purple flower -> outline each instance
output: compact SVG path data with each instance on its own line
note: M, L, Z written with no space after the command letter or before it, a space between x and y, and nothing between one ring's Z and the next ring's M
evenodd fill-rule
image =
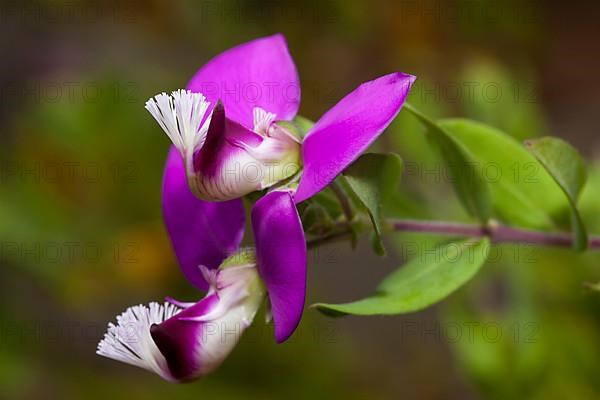
M325 188L374 141L397 115L415 78L404 73L393 73L360 85L326 113L301 138L284 121L294 121L300 100L298 75L282 35L274 35L237 46L214 58L196 73L185 90L155 96L145 104L173 143L166 162L162 192L163 214L168 232L183 273L193 285L209 293L196 304L173 301L131 307L118 317L99 345L98 354L150 370L171 381L188 381L211 371L218 366L232 349L243 331L252 321L267 293L275 326L275 340L280 344L293 333L301 318L305 301L307 252L303 228L296 206ZM245 228L245 214L241 196L267 188L271 190L253 205L251 217L256 246L255 255L236 260ZM234 328L239 334L227 335Z
M148 107L172 140L177 150L170 150L163 185L163 208L166 225L185 276L200 289L206 289L206 284L197 266L201 264L214 269L220 260L239 244L244 230L245 219L241 196L268 187L273 188L254 205L251 216L257 251L258 270L267 288L274 320L276 342L283 342L291 335L299 323L304 304L306 284L306 243L302 226L295 204L305 200L322 190L341 172L367 149L397 115L416 77L401 73L393 73L363 84L350 93L320 118L300 141L277 121L290 121L296 116L300 100L298 75L283 36L278 34L237 46L215 57L196 73L188 85L188 92L176 92L170 99L166 94L149 101ZM258 166L260 179L250 179L242 173L248 166ZM266 174L266 161L280 168L276 174ZM206 202L198 199L228 200L224 202Z
M241 197L251 192L267 188L297 173L300 168L300 140L285 130L277 129L273 122L276 116L259 107L253 107L253 128L249 129L225 116L225 109L222 103L217 101L211 109L211 104L203 94L185 90L178 90L169 95L162 93L147 102L146 107L169 137L182 157L189 186L198 198L209 201L224 201Z
M199 268L209 286L208 294L197 303L183 303L170 299L163 304L151 303L147 306L141 305L131 307L117 317L117 324L110 324L103 340L99 343L97 354L146 369L159 375L166 380L176 382L189 381L206 374L218 367L234 347L245 330L251 323L259 307L263 304L265 296L265 288L256 270L253 253L245 251L232 256L218 270L212 270L203 266Z

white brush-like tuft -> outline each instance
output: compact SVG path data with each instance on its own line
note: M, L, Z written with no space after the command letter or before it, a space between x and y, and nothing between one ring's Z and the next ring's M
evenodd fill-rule
M150 335L150 327L154 324L159 324L179 313L182 309L172 304L166 302L162 304L152 302L148 306L142 305L132 306L116 317L117 324L109 323L107 332L98 345L97 354L109 358L142 368L158 374L165 379L172 379L165 359Z
M207 113L210 104L202 93L194 93L188 90L181 89L173 92L169 95L162 93L157 95L147 101L145 107L153 116L184 158L190 155L196 150L202 147L206 138L212 114L207 117L203 124L202 121Z
M267 111L259 107L253 107L253 119L254 131L264 136L266 136L269 127L276 117L276 114Z

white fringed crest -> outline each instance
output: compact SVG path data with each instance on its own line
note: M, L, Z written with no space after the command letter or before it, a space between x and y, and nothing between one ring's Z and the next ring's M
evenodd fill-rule
M202 93L194 93L188 90L180 89L169 95L163 92L150 99L146 102L145 108L150 112L182 155L184 157L193 154L194 150L201 148L206 138L212 115L212 114L207 117L202 125L200 125L207 113L210 104Z
M273 121L275 120L276 114L267 111L259 107L253 107L253 119L254 131L266 137L268 129Z
M117 324L109 323L107 332L98 345L97 354L109 358L142 368L158 374L166 379L170 379L170 374L164 357L154 342L150 334L150 327L154 324L159 324L179 313L182 309L172 304L166 302L162 304L152 302L148 306L142 305L132 306L116 317Z

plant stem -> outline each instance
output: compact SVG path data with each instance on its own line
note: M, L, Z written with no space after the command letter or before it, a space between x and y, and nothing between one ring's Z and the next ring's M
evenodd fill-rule
M394 231L417 232L469 237L479 237L488 236L494 243L526 243L564 247L572 247L574 240L573 234L569 232L543 232L526 229L514 228L496 223L492 223L488 226L484 227L477 225L438 221L408 220L392 220L388 221ZM600 237L594 236L588 238L589 249L600 249Z
M574 240L573 234L569 232L544 232L527 229L509 227L492 221L488 226L450 222L403 219L387 220L388 225L392 231L436 234L465 237L480 237L487 236L495 243L523 243L562 247L572 247ZM342 241L352 237L349 227L340 226L341 230L325 236L308 241L307 245L309 249L315 248L327 244ZM589 250L600 250L600 236L588 236Z
M345 216L348 222L351 222L354 218L354 211L347 195L344 190L339 183L334 181L330 185L330 187L337 198L339 202Z

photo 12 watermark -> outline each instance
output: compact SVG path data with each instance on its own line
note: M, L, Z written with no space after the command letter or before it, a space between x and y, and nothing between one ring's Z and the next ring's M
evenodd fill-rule
M39 184L76 184L80 183L95 184L105 180L117 184L122 183L131 184L140 183L140 167L136 162L130 161L121 162L119 161L108 164L92 161L50 161L46 162L36 161L1 161L0 166L0 183Z
M481 179L485 182L494 184L503 181L518 184L536 184L540 182L539 176L542 171L540 164L536 161L519 162L515 161L509 165L503 165L497 162L479 162L475 161L469 162L419 162L405 161L403 165L402 183L417 181L421 183L439 183L444 182L453 184L458 182L462 182L472 184L477 182Z
M9 82L0 82L0 98L2 102L10 102L22 105L33 104L44 104L65 103L69 104L82 103L96 103L103 101L128 104L135 103L140 103L139 90L139 84L130 81L121 82L77 81L11 81Z
M498 1L465 1L427 0L402 0L400 4L400 12L399 19L402 23L417 22L423 24L483 24L494 25L503 23L526 24L538 23L541 19L541 10L539 2L530 0Z
M102 22L123 23L140 23L141 7L140 2L128 1L115 1L109 2L87 1L36 1L30 0L10 1L0 1L0 22L5 23L15 23L25 25L52 24L79 24L83 23L94 24Z
M0 321L0 343L34 344L38 343L71 345L79 343L88 344L96 344L103 338L107 328L106 322L54 321ZM273 326L263 323L255 323L249 326L236 322L208 322L202 323L202 328L198 333L198 338L202 343L215 342L239 341L247 343L268 342L274 342ZM299 326L286 343L305 342L332 344L339 342L339 325L334 321L321 321ZM122 329L116 331L114 339L128 345L132 345L143 341L148 332L141 330L138 322L120 324Z
M462 265L462 263L467 262L471 263L483 258L488 263L512 262L516 263L535 264L539 262L539 257L540 245L533 243L498 243L492 242L479 246L467 245L461 242L446 244L422 242L420 241L403 241L395 250L403 259L418 260L423 263L431 262L436 263L442 263Z
M0 263L18 262L25 265L32 264L39 264L72 265L106 263L119 264L136 264L140 262L140 247L138 243L132 241L122 242L103 243L92 241L32 241L28 242L22 241L0 241Z
M530 81L523 82L519 81L509 82L483 81L437 81L417 80L412 87L409 98L418 100L423 103L449 103L472 104L478 102L482 102L494 104L504 101L509 101L515 104L521 104L540 103L542 88L538 82Z
M538 324L532 321L524 322L516 321L512 322L480 321L447 322L442 323L437 322L402 322L398 335L401 343L409 343L416 340L421 343L455 343L459 342L474 343L478 342L493 343L498 343L504 340L508 340L514 343L535 344L540 342L540 328Z

